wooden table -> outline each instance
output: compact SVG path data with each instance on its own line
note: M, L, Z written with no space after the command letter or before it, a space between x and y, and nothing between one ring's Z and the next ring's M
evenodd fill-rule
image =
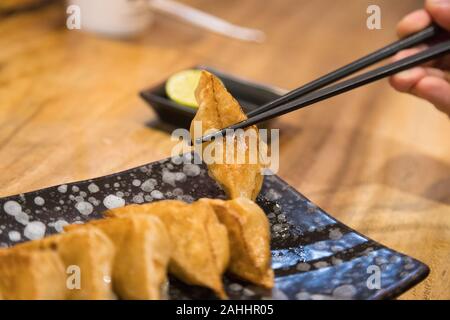
M395 39L395 24L401 16L421 5L422 1L329 0L311 1L265 1L263 7L260 0L193 0L189 3L237 23L262 29L269 35L265 44L245 43L204 32L176 21L159 17L146 35L134 41L114 41L65 29L64 9L54 5L34 12L0 19L0 197L57 184L104 175L167 157L174 144L158 122L155 115L137 95L139 90L156 84L175 71L201 62L240 76L290 89L299 85L377 48ZM425 281L401 297L405 299L450 299L450 120L427 103L392 90L385 80L278 119L272 126L281 128L281 162L279 175L338 219L380 242L423 261L431 267L431 274ZM367 30L365 23L368 4L379 4L382 9L382 30Z

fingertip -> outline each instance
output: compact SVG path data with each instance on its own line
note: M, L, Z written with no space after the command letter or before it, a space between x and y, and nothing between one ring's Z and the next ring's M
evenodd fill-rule
M425 28L431 24L431 18L427 11L423 9L414 11L407 15L398 23L397 28L397 33L399 37L404 37L413 33L415 33Z
M445 112L450 115L450 84L445 80L441 78L432 76L426 76L417 83L412 90L412 93L419 97L427 100L436 106L440 110Z
M450 31L450 0L426 0L425 7L435 22L445 29Z
M405 80L397 76L393 76L389 78L389 82L392 87L396 90L403 93L408 93L413 86L414 86L414 82Z
M389 82L392 87L396 90L401 92L405 92L402 89L402 88L401 84L400 84L395 76L391 76L390 78L389 76Z
M426 71L420 67L416 67L411 69L403 71L393 76L389 80L391 85L397 90L401 92L409 92L422 78L426 76Z
M424 49L421 47L416 47L414 48L406 49L401 51L394 55L395 56L391 59L395 62L418 53Z

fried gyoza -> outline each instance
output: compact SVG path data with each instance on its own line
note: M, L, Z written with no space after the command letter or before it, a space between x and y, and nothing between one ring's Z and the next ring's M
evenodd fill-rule
M0 300L63 300L66 296L66 275L63 263L56 252L53 250L44 250L28 251L5 249L0 252Z
M251 282L268 288L272 288L274 284L274 274L271 268L270 233L270 226L267 217L259 206L252 201L246 198L237 198L232 200L226 201L214 199L201 199L199 202L207 203L213 207L219 219L227 228L230 242L231 258L229 267L229 271L241 278Z
M216 163L208 164L209 173L222 187L228 196L232 199L239 197L244 197L255 200L261 188L263 180L262 167L259 157L258 142L254 148L249 148L247 139L239 143L234 139L234 149L218 151L223 148L216 148L216 152L220 152L219 159L222 159L221 163ZM237 102L226 89L220 80L209 72L203 70L195 93L199 108L191 124L191 136L193 140L200 137L208 130L215 129L221 129L246 119L246 116ZM248 140L257 141L257 126L252 126L246 130L246 133L253 138ZM245 155L244 164L237 161L239 149ZM195 121L201 121L201 132L196 132L195 127ZM234 160L227 164L227 152L232 152L229 158ZM202 145L205 147L212 142Z
M75 276L71 284L72 288L67 288L67 299L75 300L108 299L114 298L111 286L111 277L112 265L115 253L113 244L103 232L95 228L86 228L52 236L37 240L32 241L17 245L10 250L38 251L45 249L52 249L56 251L61 259L68 274L67 277L72 275L76 276L78 269L80 272L80 285L77 289L77 281ZM66 287L66 280L64 284Z
M66 226L65 230L71 230L83 228L98 228L104 232L111 240L114 244L116 249L116 255L113 268L113 287L115 291L121 299L129 299L152 300L161 298L161 289L166 280L168 263L171 255L172 247L171 241L166 228L159 218L148 215L135 215L114 218L110 218L92 221L84 225L72 225Z
M119 216L141 214L150 214L159 217L166 225L174 245L172 256L169 266L169 271L179 279L189 284L204 286L211 289L221 298L226 298L222 282L222 275L225 270L229 260L229 246L227 232L225 228L218 220L214 212L210 207L200 204L189 204L174 200L167 200L141 205L132 205L107 211L106 216Z

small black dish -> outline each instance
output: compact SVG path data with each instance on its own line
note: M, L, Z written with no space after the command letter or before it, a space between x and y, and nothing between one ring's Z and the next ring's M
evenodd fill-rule
M246 80L244 80L209 67L201 66L195 66L191 69L201 69L209 71L219 77L229 91L238 101L246 113L279 97L285 93L282 89L260 84ZM166 80L152 88L141 91L140 95L155 111L161 120L181 128L189 128L191 122L195 115L197 109L181 105L168 98L165 91Z

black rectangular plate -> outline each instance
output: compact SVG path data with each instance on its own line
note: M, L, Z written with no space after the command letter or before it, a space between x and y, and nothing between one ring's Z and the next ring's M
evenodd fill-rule
M262 105L279 97L285 92L281 89L252 82L230 75L207 66L196 66L191 69L201 69L206 70L214 74L220 78L229 92L236 98L246 113L257 108ZM191 122L195 115L197 109L181 105L168 98L165 91L165 85L166 81L164 81L152 88L141 91L140 95L155 111L161 120L181 128L189 128Z
M226 290L232 299L379 299L394 298L424 279L429 274L429 268L421 262L381 245L337 221L276 176L266 176L262 190L257 201L270 219L272 236L272 264L276 277L276 287L272 290L265 290L225 275ZM0 246L7 247L20 242L56 233L67 223L82 222L102 217L101 213L110 206L156 201L162 199L177 199L190 202L200 198L225 198L224 193L208 175L205 165L182 164L184 160L192 160L193 154L185 155L156 162L104 177L57 186L0 199ZM170 299L209 299L214 297L208 290L184 284L170 277L169 293ZM368 283L375 283L369 277L373 275L379 270L380 289L369 288Z

